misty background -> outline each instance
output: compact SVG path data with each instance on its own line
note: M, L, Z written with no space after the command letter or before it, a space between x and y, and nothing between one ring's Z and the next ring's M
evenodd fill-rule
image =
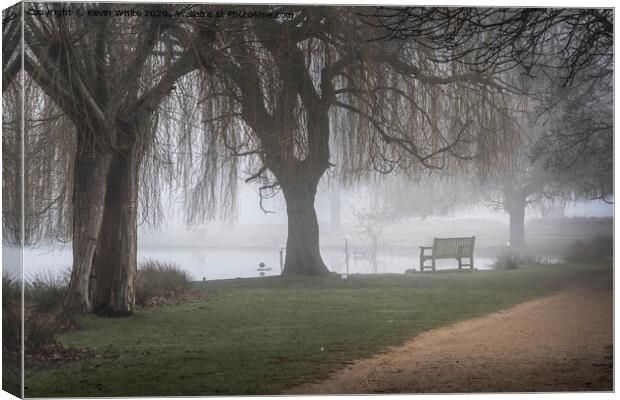
M402 217L395 223L382 227L377 257L378 264L375 271L369 256L369 238L360 228L361 221L355 216L356 211L368 208L371 196L382 196L373 192L373 185L363 185L357 188L336 188L320 187L315 204L321 231L321 249L328 267L332 272L346 273L344 241L348 237L350 249L349 273L402 273L411 268L418 268L419 246L431 246L434 237L476 236L475 263L477 269L492 269L497 254L505 247L509 237L509 217L504 211L490 209L481 205L460 209L456 208L443 215L430 216L425 218ZM157 229L139 225L138 262L153 259L173 262L189 272L195 280L229 279L259 276L258 264L262 262L271 270L262 272L267 276L280 274L280 251L286 245L287 225L285 204L281 194L263 201L265 209L274 213L265 213L260 209L258 192L253 186L240 182L236 218L229 220L220 220L196 226L186 226L182 215L180 202L172 199L178 194L168 195L164 201L166 211L165 220ZM568 202L562 206L526 208L526 229L530 248L546 262L557 262L574 240L586 239L598 234L612 234L613 205L598 200ZM72 262L71 245L60 242L49 242L24 249L24 273L27 280L68 270ZM332 227L333 194L339 190L341 225L340 229ZM456 260L437 260L438 270L455 268ZM18 257L13 248L3 246L3 258L8 259ZM589 218L591 223L586 225L577 217ZM548 245L536 245L543 238Z

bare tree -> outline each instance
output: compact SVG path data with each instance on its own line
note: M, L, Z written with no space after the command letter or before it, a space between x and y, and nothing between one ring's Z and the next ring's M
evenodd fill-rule
M525 245L524 218L526 205L563 199L607 199L612 192L612 154L613 145L611 99L613 64L613 9L461 8L399 8L379 7L371 12L363 14L365 22L384 31L376 39L410 39L437 52L437 60L451 60L466 64L479 71L491 71L501 75L500 81L510 81L510 92L528 96L530 107L515 104L526 100L504 100L509 107L502 107L492 129L514 131L500 136L510 139L498 148L499 161L491 172L482 175L484 184L479 191L489 194L484 201L508 212L510 216L510 242L514 245ZM534 122L517 121L526 113L536 116Z
M576 119L585 119L570 127L565 126L566 118L565 112L555 113L543 108L542 114L537 115L535 109L540 107L535 101L507 111L496 128L515 131L513 142L508 142L498 152L502 155L501 160L477 189L482 201L493 208L506 211L510 217L510 246L522 246L526 245L525 225L524 221L526 208L533 206L546 206L561 202L581 200L604 199L612 193L612 139L603 128L603 136L591 119L596 116L603 118L598 122L604 126L611 125L610 102L597 103L598 112L594 112L584 104L578 105L563 96L562 103L567 102L572 105L570 112ZM585 130L587 138L584 144L577 133L581 129ZM558 137L557 126L564 126L563 134ZM554 164L570 159L573 164ZM580 142L581 148L576 155L574 149ZM572 91L577 88L566 89Z
M120 19L89 17L82 4L72 4L72 9L82 8L82 16L58 18L27 15L25 22L25 41L24 64L27 72L54 102L75 127L76 143L72 172L73 267L68 300L79 302L85 309L96 313L117 315L131 312L134 302L133 284L136 266L138 176L143 156L153 137L158 104L173 90L175 80L193 69L194 53L189 49L180 54L175 53L170 19L162 17L144 20L137 17ZM118 6L106 3L87 6L103 13L113 13ZM172 6L160 5L161 14L173 11ZM35 6L40 9L50 9L54 5L42 3ZM158 56L157 52L164 52L168 57Z
M213 96L209 98L206 118L229 126L235 121L244 128L242 137L226 141L235 156L251 156L257 165L246 181L262 181L261 192L266 193L281 189L287 204L288 235L284 274L322 274L328 271L320 255L318 226L314 205L317 185L328 168L338 164L344 180L356 180L373 170L386 174L395 168L414 170L443 168L448 164L476 158L483 164L494 139L484 131L485 117L493 111L493 96L505 88L490 75L472 71L458 63L433 61L433 54L426 49L420 50L412 40L387 44L370 41L378 32L360 21L354 9L347 8L295 8L294 17L241 22L231 35L219 38L217 56L210 57L203 84ZM272 12L290 10L280 6L267 9Z
M389 7L377 7L371 12L362 12L365 22L380 29L383 33L375 39L411 39L436 51L438 60L453 60L465 63L479 70L500 72L519 67L529 76L542 65L562 71L557 76L564 86L572 84L576 76L585 72L591 74L590 67L595 64L605 65L609 68L597 71L602 76L612 75L613 55L613 9L523 8L496 8L438 7L434 8L412 7L397 8Z

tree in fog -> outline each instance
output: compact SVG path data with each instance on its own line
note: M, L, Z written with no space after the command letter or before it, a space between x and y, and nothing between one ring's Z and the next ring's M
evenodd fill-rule
M558 88L551 80L541 87L546 91L541 99L527 101L528 97L521 96L526 105L509 108L498 121L497 129L515 130L512 142L508 142L504 148L498 150L502 156L496 167L488 175L483 177L477 190L483 202L494 208L506 211L510 218L510 243L513 247L526 245L524 217L527 208L531 206L538 207L581 200L608 200L613 193L612 176L613 166L612 101L606 85L598 90L590 84L584 86L578 85Z
M157 120L157 106L173 89L175 81L193 68L194 51L188 50L180 54L172 50L175 46L171 20L167 18L103 18L89 17L85 16L56 18L26 15L24 64L26 71L71 122L75 130L75 149L72 168L72 231L73 265L68 301L77 301L84 309L98 313L121 314L131 312L134 302L134 279L136 268L138 175L144 154L152 139ZM118 6L108 4L88 5L88 9L113 10ZM35 4L38 9L52 9L53 4ZM172 6L161 5L161 11L172 12ZM73 9L87 6L72 4Z
M294 18L239 21L239 26L228 36L218 38L219 51L204 70L204 119L216 122L215 126L226 138L227 147L236 156L250 156L254 167L246 181L261 181L261 193L269 195L277 189L282 191L287 205L288 233L284 274L322 274L328 271L320 255L318 226L314 203L318 183L329 167L336 166L343 180L354 181L374 171L385 174L396 168L408 169L412 173L428 168L443 168L449 163L473 158L476 151L486 154L494 139L484 129L486 116L492 112L494 95L501 88L490 76L470 70L461 63L434 63L433 53L418 47L411 41L380 43L370 41L378 32L360 21L354 9L344 8L295 8ZM241 127L232 137L228 128L233 125ZM277 7L272 10L288 11L289 7Z
M517 246L525 244L524 219L525 209L529 204L580 199L607 199L612 193L612 167L613 135L612 131L613 9L530 9L458 8L399 8L380 7L364 15L365 21L383 31L381 38L419 40L419 45L432 47L440 60L460 60L478 71L493 71L512 78L511 91L531 98L529 107L514 107L519 100L505 100L508 106L499 111L493 128L515 132L501 136L510 140L497 150L501 155L494 169L481 176L483 184L478 190L483 201L495 208L504 210L510 215L510 243ZM523 121L523 115L528 115L535 123Z
M530 156L532 136L536 137L540 133L528 129L527 114L527 105L519 110L510 106L511 102L507 99L504 112L498 114L495 129L512 133L504 136L511 139L497 149L499 157L497 163L489 173L482 176L478 184L472 186L475 192L474 196L492 209L505 211L509 216L509 242L511 246L525 246L525 211L528 206L546 201L550 201L558 196L557 177L547 173L540 162L533 161ZM527 101L521 97L521 101Z
M543 169L550 175L561 177L561 180L571 185L576 196L582 199L599 200L610 202L613 195L613 83L612 64L590 64L589 69L577 74L572 86L564 86L551 83L536 112L543 128L542 133L532 145L531 158L542 165Z
M408 39L417 40L419 45L431 48L436 51L438 60L460 60L480 71L504 72L517 67L528 76L536 75L541 66L557 70L558 84L571 85L580 73L596 77L609 77L613 71L613 9L561 8L496 8L436 7L432 8L412 7L399 8L387 7L377 7L371 12L362 13L365 22L383 32L376 39ZM593 65L602 66L596 72L590 71Z
M74 133L72 127L52 101L44 94L34 81L26 76L22 84L14 81L3 94L3 133L2 137L3 151L3 240L8 244L30 246L39 244L45 240L53 240L66 241L70 236L70 181L66 178L73 162ZM22 115L22 96L24 100Z

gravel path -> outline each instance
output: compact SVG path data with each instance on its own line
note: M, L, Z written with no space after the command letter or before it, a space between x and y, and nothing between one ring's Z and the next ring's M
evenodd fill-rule
M612 282L607 279L594 279L551 296L524 303L503 311L426 332L400 346L367 359L358 360L333 374L325 381L301 385L290 390L284 394L417 393L575 391L611 391L613 387L613 299Z

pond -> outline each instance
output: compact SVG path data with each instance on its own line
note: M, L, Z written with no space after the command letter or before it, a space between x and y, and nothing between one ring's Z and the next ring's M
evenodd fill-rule
M138 250L138 262L150 259L174 263L191 274L194 280L234 279L259 276L258 266L262 261L269 270L264 272L265 276L280 275L280 247L247 248L176 247L172 248L153 248L143 247ZM411 268L419 269L418 251L408 252L390 249L379 253L377 257L377 265L374 269L367 256L359 252L353 252L349 259L349 274L386 273L402 273ZM38 247L24 250L24 258L25 276L28 281L40 274L60 274L72 264L72 256L70 247ZM341 274L346 272L344 248L322 248L323 259L330 270ZM486 257L475 257L475 266L479 269L492 269L493 259ZM457 267L457 260L437 260L437 269L453 269Z

